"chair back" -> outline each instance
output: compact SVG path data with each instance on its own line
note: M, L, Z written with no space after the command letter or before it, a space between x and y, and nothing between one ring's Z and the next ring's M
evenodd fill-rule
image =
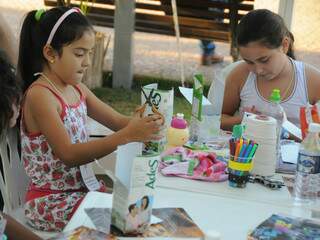
M29 179L25 172L24 166L19 154L18 150L18 146L19 134L17 128L13 128L8 130L6 137L0 141L0 154L3 172L0 171L0 188L1 192L4 202L4 211L9 214L14 210L24 204L24 200L27 188L29 183Z
M244 61L238 61L230 64L222 69L222 70L216 79L211 83L210 88L208 92L208 99L211 103L213 106L213 110L215 114L221 114L223 101L224 95L225 81L228 76L233 69L240 63Z

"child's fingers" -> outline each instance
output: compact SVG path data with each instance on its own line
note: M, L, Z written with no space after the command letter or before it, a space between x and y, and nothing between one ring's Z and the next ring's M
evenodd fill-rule
M150 140L159 140L163 138L163 136L158 134L153 134L151 135L150 136Z
M148 116L147 116L144 118L147 122L158 121L161 123L162 121L161 122L162 117L158 115L153 114Z

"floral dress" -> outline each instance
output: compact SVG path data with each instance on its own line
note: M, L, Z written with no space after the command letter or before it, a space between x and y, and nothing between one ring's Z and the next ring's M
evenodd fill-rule
M68 167L54 154L45 136L40 133L27 133L25 129L24 120L22 114L21 129L21 155L27 175L32 179L26 195L25 214L29 224L36 229L48 231L61 231L70 219L82 200L88 190L87 189L82 179L79 167ZM50 88L44 85L37 84L50 90L60 102L62 107L61 119L71 139L72 143L88 142L88 134L86 128L87 111L85 99L80 89L76 87L80 94L80 101L74 105L67 105L59 95Z

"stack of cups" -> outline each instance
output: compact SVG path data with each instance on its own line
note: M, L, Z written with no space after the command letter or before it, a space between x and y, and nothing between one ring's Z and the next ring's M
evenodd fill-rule
M269 176L275 174L276 163L277 157L276 151L277 143L277 123L275 119L271 117L265 116L260 116L253 114L249 114L244 116L242 124L247 125L243 136L248 139L252 139L260 145L255 155L254 164L253 168L252 173L264 176Z

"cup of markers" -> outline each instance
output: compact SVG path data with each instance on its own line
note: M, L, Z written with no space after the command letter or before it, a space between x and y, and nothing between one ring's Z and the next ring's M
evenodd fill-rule
M229 182L229 186L233 187L244 188L249 179L249 174L253 167L253 158L256 152L258 145L255 141L245 139L241 137L239 138L232 138L229 140L230 152L230 159L228 163L228 170L229 174L228 178Z

